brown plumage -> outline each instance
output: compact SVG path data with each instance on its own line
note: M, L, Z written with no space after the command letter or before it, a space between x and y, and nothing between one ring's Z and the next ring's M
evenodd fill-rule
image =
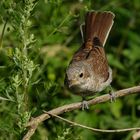
M85 25L85 29L83 29L85 37L84 38L85 43L82 46L75 54L73 57L72 62L75 61L79 61L87 59L87 61L93 65L93 70L95 73L96 74L102 77L103 77L104 80L102 81L106 81L109 75L108 72L108 64L104 49L103 46L104 48L105 43L111 28L113 24L114 14L110 12L89 12L86 14Z
M100 41L103 46L104 46L105 43L111 28L113 24L113 20L115 16L114 15L112 12L98 12L92 11L94 12L89 12L86 14L85 25L85 41L86 43L89 39L90 40L92 41L94 37L97 37Z
M86 14L85 21L85 25L83 29L84 41L84 42L77 52L74 55L66 71L66 75L65 82L68 88L72 90L74 92L83 96L85 96L89 95L89 93L93 94L94 93L99 92L103 90L108 86L109 86L112 80L112 71L108 64L104 48L105 43L110 31L113 24L114 14L110 12L100 12L92 11L94 12L89 12Z

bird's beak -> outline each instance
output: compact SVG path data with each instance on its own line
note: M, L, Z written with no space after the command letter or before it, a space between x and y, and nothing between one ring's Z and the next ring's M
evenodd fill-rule
M70 88L75 85L76 85L77 81L75 80L69 80L68 83L68 87Z

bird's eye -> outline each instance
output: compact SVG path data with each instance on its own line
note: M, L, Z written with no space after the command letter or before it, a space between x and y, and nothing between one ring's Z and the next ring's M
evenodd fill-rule
M79 77L82 78L83 77L83 73L80 73Z

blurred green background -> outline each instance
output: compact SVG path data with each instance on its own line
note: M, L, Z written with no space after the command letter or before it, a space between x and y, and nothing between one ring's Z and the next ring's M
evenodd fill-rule
M112 89L117 90L134 86L140 83L140 0L95 0L44 0L36 1L30 0L0 0L0 31L1 35L0 62L0 140L18 140L22 138L26 132L25 125L31 117L39 116L45 110L49 110L70 103L81 101L81 98L68 91L64 86L65 70L73 54L80 46L82 42L79 25L84 22L85 13L90 10L107 11L112 11L116 15L114 24L106 44L105 48L110 66L113 70L113 76ZM109 102L97 105L91 106L89 110L84 111L78 110L63 114L63 117L82 124L92 127L104 129L116 129L134 127L140 126L140 105L139 94L124 97L112 103ZM46 121L41 124L32 138L34 140L117 140L130 140L136 131L121 133L109 133L105 134L101 133L95 133L85 129L71 126L55 118ZM6 27L3 35L4 24Z

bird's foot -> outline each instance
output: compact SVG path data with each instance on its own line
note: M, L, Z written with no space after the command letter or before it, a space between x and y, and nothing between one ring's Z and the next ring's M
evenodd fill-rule
M110 102L115 102L116 100L116 96L114 92L109 93L110 95Z
M85 100L83 100L81 104L82 110L89 109L88 102Z
M116 96L110 84L110 91L109 89L110 98L110 102L115 102L116 100Z
M81 106L82 110L85 110L89 109L88 102L87 103L86 98L83 93Z

